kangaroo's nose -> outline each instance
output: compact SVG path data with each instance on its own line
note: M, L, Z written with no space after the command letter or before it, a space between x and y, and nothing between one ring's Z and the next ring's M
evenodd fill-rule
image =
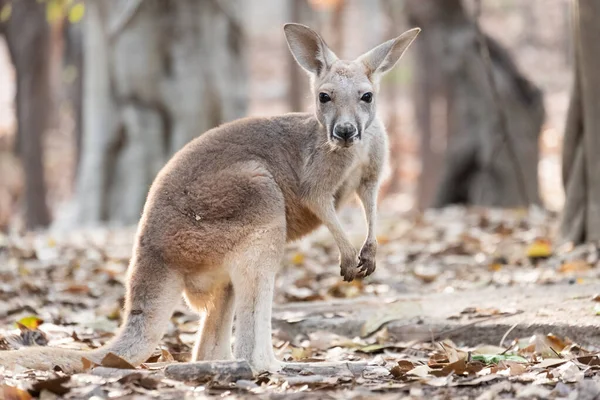
M345 140L349 139L355 135L357 131L355 126L353 124L349 123L345 123L341 124L337 124L334 128L334 135L341 139Z

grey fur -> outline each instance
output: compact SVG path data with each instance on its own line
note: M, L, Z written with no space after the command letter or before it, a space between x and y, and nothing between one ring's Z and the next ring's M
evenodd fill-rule
M339 248L341 275L348 281L374 273L376 248L375 229L377 193L388 150L386 132L376 113L379 76L394 65L420 30L414 29L352 61L340 61L316 33L303 25L287 24L284 28L291 51L302 66L310 72L317 113L296 113L267 118L245 118L210 130L188 144L171 159L158 175L150 190L139 227L129 272L125 322L116 338L104 348L86 353L57 349L38 349L0 353L0 364L49 369L56 363L65 371L82 370L82 355L98 363L107 352L113 352L135 364L143 362L152 352L164 333L170 315L182 291L190 307L205 314L199 338L194 350L194 359L231 359L230 338L234 307L237 318L235 357L247 359L257 371L279 369L271 344L271 310L275 276L280 264L285 243L306 235L322 223L329 228ZM335 210L356 192L363 204L369 232L360 253L353 247L338 221ZM335 137L335 124L353 124L358 134L346 140ZM318 100L321 92L327 93L332 100L323 104ZM366 91L374 94L371 102L360 100Z

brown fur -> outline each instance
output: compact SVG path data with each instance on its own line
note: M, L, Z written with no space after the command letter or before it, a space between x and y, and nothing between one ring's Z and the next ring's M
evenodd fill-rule
M81 370L83 356L98 362L110 351L135 364L143 362L151 353L163 335L172 310L182 293L191 307L203 313L201 332L194 350L194 359L225 359L232 358L230 344L234 308L237 316L236 357L247 359L257 370L278 369L271 343L271 308L274 280L286 242L302 237L323 223L330 229L340 249L341 273L346 281L371 274L375 268L376 241L374 231L376 196L387 150L385 129L376 117L375 104L360 100L363 93L372 92L376 96L379 75L392 67L419 31L414 30L382 45L353 62L338 60L316 33L300 25L288 24L285 29L290 48L298 61L311 75L316 100L320 92L328 92L332 102L318 103L316 114L298 113L266 118L246 118L212 129L191 142L175 155L159 174L151 187L137 234L129 272L124 324L116 338L104 348L86 353L57 349L36 349L0 353L0 364L50 369L55 364L67 371ZM363 203L369 228L367 238L360 253L350 244L335 214L335 209L356 192ZM357 135L344 141L336 139L336 126L343 123L355 127Z

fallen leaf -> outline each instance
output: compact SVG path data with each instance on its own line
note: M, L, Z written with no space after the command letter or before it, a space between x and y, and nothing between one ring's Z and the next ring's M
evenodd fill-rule
M550 332L547 336L546 334L546 339L551 347L559 353L569 345L566 341L559 337L551 333Z
M297 361L308 359L312 357L313 353L312 349L310 348L298 347L292 347L291 350L291 355L294 360Z
M473 354L471 359L475 361L480 361L486 364L497 364L501 361L510 361L522 363L528 363L528 360L521 356L512 354Z
M437 377L444 377L453 374L461 375L466 372L467 366L466 360L460 358L460 360L447 364L440 370L430 370L430 374Z
M136 367L117 355L111 352L110 352L101 360L101 365L105 367L121 369L135 369Z
M586 271L592 268L591 267L585 260L575 260L573 261L567 262L563 264L559 267L558 271L562 273L572 273Z
M90 289L88 285L84 284L73 284L68 286L68 287L64 289L64 292L76 294L86 294L90 292Z
M415 368L414 364L411 362L407 360L400 360L397 365L394 366L390 371L391 374L396 378L400 378L404 377L407 373Z
M87 371L98 365L94 362L84 357L82 357L81 360L82 360L83 368L84 371Z
M49 391L57 395L61 396L69 392L71 388L62 385L70 381L70 376L64 376L60 377L37 382L33 384L32 389L33 391L38 393L44 390Z
M489 265L489 269L492 271L496 272L501 270L502 268L502 264L498 263L492 263L490 264Z
M430 375L430 373L432 370L429 366L425 365L420 365L407 372L408 375L413 375L422 378L424 378Z
M516 362L514 361L503 360L498 363L498 365L500 369L504 369L508 368L510 373L510 376L515 376L520 375L526 372L527 370L527 366L523 363Z
M161 355L158 361L159 362L173 362L175 361L173 356L169 351L165 349L161 349Z
M291 263L298 266L304 264L305 259L305 255L303 253L299 252L298 252L294 254L291 259Z
M377 235L376 239L378 243L378 244L383 245L389 243L390 241L389 237L385 235Z
M583 380L584 376L584 372L579 369L573 362L567 362L553 370L553 375L557 375L563 382L568 383L575 383Z
M22 326L27 328L33 330L37 329L44 321L40 318L36 316L31 315L20 319L21 320L17 321L17 326L21 325Z
M576 360L581 363L587 366L596 366L600 365L600 358L596 355L589 355L585 356L577 357Z
M563 364L567 362L569 360L557 358L548 358L543 360L539 363L535 365L534 366L535 369L545 369L551 367L555 367Z
M551 242L547 239L539 238L541 239L537 239L527 247L526 256L532 259L547 258L552 255L552 249Z
M28 400L33 398L28 392L23 390L16 387L5 384L2 385L3 400Z

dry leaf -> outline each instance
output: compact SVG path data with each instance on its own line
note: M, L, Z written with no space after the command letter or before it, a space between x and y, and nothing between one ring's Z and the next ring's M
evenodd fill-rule
M121 369L135 369L136 367L117 355L111 352L110 352L101 360L101 365L105 367Z
M302 253L298 252L294 254L291 259L291 263L298 266L304 264L305 260L305 255Z
M60 377L46 380L35 383L32 387L33 391L38 392L45 390L49 391L57 395L62 396L70 391L70 388L62 385L70 381L70 376L64 376Z
M33 397L26 391L20 389L16 387L5 384L2 384L3 400L29 400Z
M529 245L526 251L527 257L534 259L547 258L552 255L552 248L550 240L544 238L540 238L535 240L532 244Z
M22 318L16 323L19 328L25 327L25 328L33 330L37 329L44 322L41 318L31 315L33 316L29 316Z
M98 364L84 357L82 357L81 360L82 360L83 370L86 371L87 371L97 366Z
M558 271L562 273L573 273L586 271L592 268L591 267L585 260L576 260L574 261L566 262L559 267Z
M310 348L296 347L292 347L291 350L291 355L293 359L293 360L298 361L308 359L312 357L313 353L312 349Z
M397 365L394 366L390 371L391 374L396 378L401 378L405 376L408 372L414 369L414 364L411 362L407 360L400 360Z

